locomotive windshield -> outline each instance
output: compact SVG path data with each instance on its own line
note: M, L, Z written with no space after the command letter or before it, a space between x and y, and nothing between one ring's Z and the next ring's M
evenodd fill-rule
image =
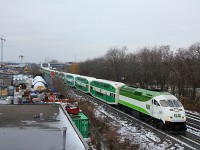
M175 100L160 100L160 103L162 107L182 107L182 105L179 101Z

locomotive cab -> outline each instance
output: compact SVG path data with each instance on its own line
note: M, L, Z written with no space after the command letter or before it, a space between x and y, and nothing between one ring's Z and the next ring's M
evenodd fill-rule
M186 129L186 118L185 111L182 105L175 96L170 95L167 95L163 96L159 96L152 100L152 116L157 119L161 121L162 121L163 124L165 129L169 130L180 131L185 131Z

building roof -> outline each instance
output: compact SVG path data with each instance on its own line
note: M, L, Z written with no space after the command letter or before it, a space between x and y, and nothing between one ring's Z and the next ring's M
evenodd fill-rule
M61 105L51 106L53 105L46 105L0 105L0 121L1 119L0 126L0 141L1 149L6 149L25 150L29 149L30 150L62 150L62 128L67 126L66 139L66 149L69 150L80 149L78 150L87 149L87 145L82 138L76 128L72 124Z

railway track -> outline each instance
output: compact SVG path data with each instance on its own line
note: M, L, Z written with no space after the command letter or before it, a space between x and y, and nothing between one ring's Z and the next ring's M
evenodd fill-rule
M197 145L200 143L199 140L200 142L200 117L198 113L194 113L187 111L186 110L187 122L187 127L186 136L181 136L182 139L185 139L190 142L191 141L191 144L194 143ZM200 145L198 148L200 149ZM192 139L192 141L190 140Z
M132 133L133 138L139 135L143 136L141 135L147 134L145 138L140 140L145 141L147 141L146 145L147 144L151 145L149 148L151 148L152 144L157 145L163 145L164 142L166 145L166 141L168 142L168 146L164 148L176 147L174 148L178 149L181 147L183 147L186 149L200 149L200 145L199 140L200 142L200 137L198 136L197 136L200 131L198 123L198 114L192 118L192 114L187 112L188 122L187 128L188 126L188 128L185 134L186 135L178 134L171 134L163 131L149 124L138 119L133 116L123 112L99 100L76 89L66 86L66 90L71 91L73 96L75 93L79 99L80 99L94 103L99 106L102 110L102 114L109 118L121 126L131 133ZM122 122L118 122L119 119L126 123L124 126ZM154 138L148 135L149 134L155 134ZM161 140L156 140L154 139L155 137L160 139ZM130 127L133 127L131 131ZM133 129L138 129L136 130Z
M200 115L198 113L194 113L187 111L186 110L186 114L188 127L192 128L196 130L200 130Z

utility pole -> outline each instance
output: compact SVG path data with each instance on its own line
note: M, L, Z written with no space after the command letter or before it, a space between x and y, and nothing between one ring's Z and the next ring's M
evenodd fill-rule
M0 37L1 43L1 65L3 65L3 42L5 42L7 40L3 38L3 34L1 38Z

